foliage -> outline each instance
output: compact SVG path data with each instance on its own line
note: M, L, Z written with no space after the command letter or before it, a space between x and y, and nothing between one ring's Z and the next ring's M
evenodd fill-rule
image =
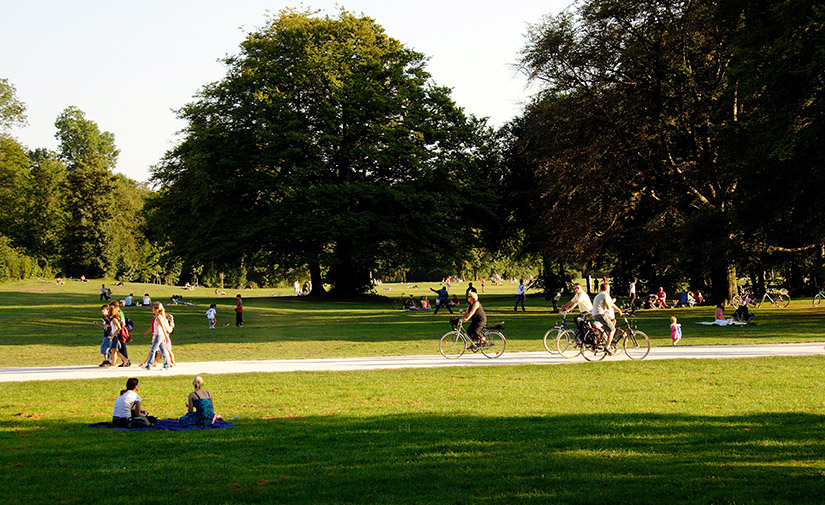
M341 11L338 18L316 17L310 13L284 10L261 30L247 35L239 55L227 58L228 75L221 81L204 87L197 100L180 110L187 123L183 142L168 154L164 163L154 171L154 180L162 185L155 206L178 217L164 227L179 255L194 263L236 265L265 251L277 265L309 269L314 286L322 284L322 268L337 290L347 294L368 289L371 271L382 265L386 268L454 259L462 246L478 239L475 233L460 233L489 215L478 202L488 200L484 190L479 153L485 131L482 122L469 118L450 100L448 90L433 85L424 69L426 58L389 37L373 20Z
M12 247L11 242L7 237L0 235L0 282L28 279L38 276L42 271L36 260L24 254L19 250Z
M4 133L13 126L21 126L26 124L26 115L25 117L26 104L19 100L16 95L16 88L5 78L0 78L0 133Z
M787 184L765 184L765 176L785 178L785 161L798 164L799 181L822 178L821 152L805 145L818 135L821 87L821 20L814 21L812 2L760 3L612 0L590 0L532 27L521 60L521 69L544 89L511 128L516 141L508 154L514 191L531 204L516 208L516 215L527 230L528 244L555 262L580 261L588 269L676 284L686 277L698 285L710 282L718 299L726 299L735 288L734 267L750 265L758 250L790 246L793 240L821 243L823 235L816 226L786 239L773 226L799 211L801 222L812 222L822 215L821 206L812 212L809 195L799 187L791 187L789 197L768 208L778 217L765 219L765 198ZM765 54L783 64L766 73ZM764 163L769 152L783 158L783 164ZM786 97L798 108L798 116L783 108ZM760 207L760 212L746 211L748 205ZM772 128L789 133L778 137Z

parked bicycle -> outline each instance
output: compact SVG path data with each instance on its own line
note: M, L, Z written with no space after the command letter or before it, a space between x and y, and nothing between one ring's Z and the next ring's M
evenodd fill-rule
M773 307L784 308L788 306L791 300L786 289L781 289L772 296L767 291L763 296L758 305L760 308L765 301L767 299Z
M825 300L825 289L819 291L813 298L812 305L814 307L819 307L823 300Z
M568 325L566 319L566 313L562 313L562 318L560 322L545 333L543 340L544 348L551 354L560 354L566 358L575 358L581 351L581 337L577 329Z
M613 341L610 347L610 353L615 355L620 341L625 354L632 360L642 360L650 353L650 339L644 332L637 329L635 323L630 322L627 317L623 317L624 323L617 326ZM608 354L606 333L599 323L594 322L588 329L582 340L581 347L581 354L587 361L600 361Z
M417 305L413 294L402 293L399 299L391 299L391 305L392 309L397 310L415 310L417 307Z
M745 291L741 294L738 294L733 297L730 302L731 306L737 308L741 306L746 305L750 307L756 307L757 304L756 299L749 291Z
M462 356L465 352L468 349L475 353L481 351L483 355L489 358L496 358L500 356L504 353L507 341L505 336L502 332L498 331L503 329L506 324L502 322L485 328L482 332L482 339L478 342L474 342L463 328L462 321L457 317L452 317L450 322L454 329L441 337L439 344L440 353L447 359L456 359Z

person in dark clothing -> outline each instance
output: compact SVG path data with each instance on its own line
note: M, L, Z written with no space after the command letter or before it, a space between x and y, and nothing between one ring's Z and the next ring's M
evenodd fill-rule
M472 282L470 282L469 281L468 286L465 292L465 298L471 292L477 292L476 288L474 287Z
M474 345L486 345L486 338L481 334L487 323L486 315L476 292L468 292L467 297L468 309L461 319L465 322L471 321L470 325L467 329L467 333L474 342Z
M454 314L452 310L449 303L449 296L446 287L442 286L441 289L437 290L430 288L430 290L434 292L438 295L436 300L435 307L433 314L437 314L438 310L443 307L443 308L447 308L450 314Z

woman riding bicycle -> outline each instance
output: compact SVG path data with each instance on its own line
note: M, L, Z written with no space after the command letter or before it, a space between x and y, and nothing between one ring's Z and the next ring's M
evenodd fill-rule
M487 343L485 338L482 334L483 329L486 327L487 321L486 315L479 300L477 292L469 291L467 295L468 308L461 318L461 322L471 321L470 325L467 329L467 333L474 342L483 345Z

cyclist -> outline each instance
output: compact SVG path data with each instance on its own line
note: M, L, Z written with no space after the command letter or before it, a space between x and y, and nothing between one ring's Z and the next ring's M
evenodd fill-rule
M461 317L461 322L472 321L470 325L467 329L467 334L473 341L475 346L476 344L486 345L486 339L482 334L483 329L486 327L487 321L486 315L479 300L476 292L471 291L467 293L468 310Z
M610 349L616 330L615 319L611 317L609 312L611 308L621 316L622 312L610 295L610 285L605 279L602 284L600 292L594 297L593 304L593 316L594 320L602 324L609 331L607 341L606 350L608 354L613 355Z
M582 288L581 283L576 283L574 286L575 295L569 302L562 307L561 312L565 316L574 305L577 305L580 313L574 317L574 321L581 336L585 334L584 322L592 311L593 305L587 293Z

